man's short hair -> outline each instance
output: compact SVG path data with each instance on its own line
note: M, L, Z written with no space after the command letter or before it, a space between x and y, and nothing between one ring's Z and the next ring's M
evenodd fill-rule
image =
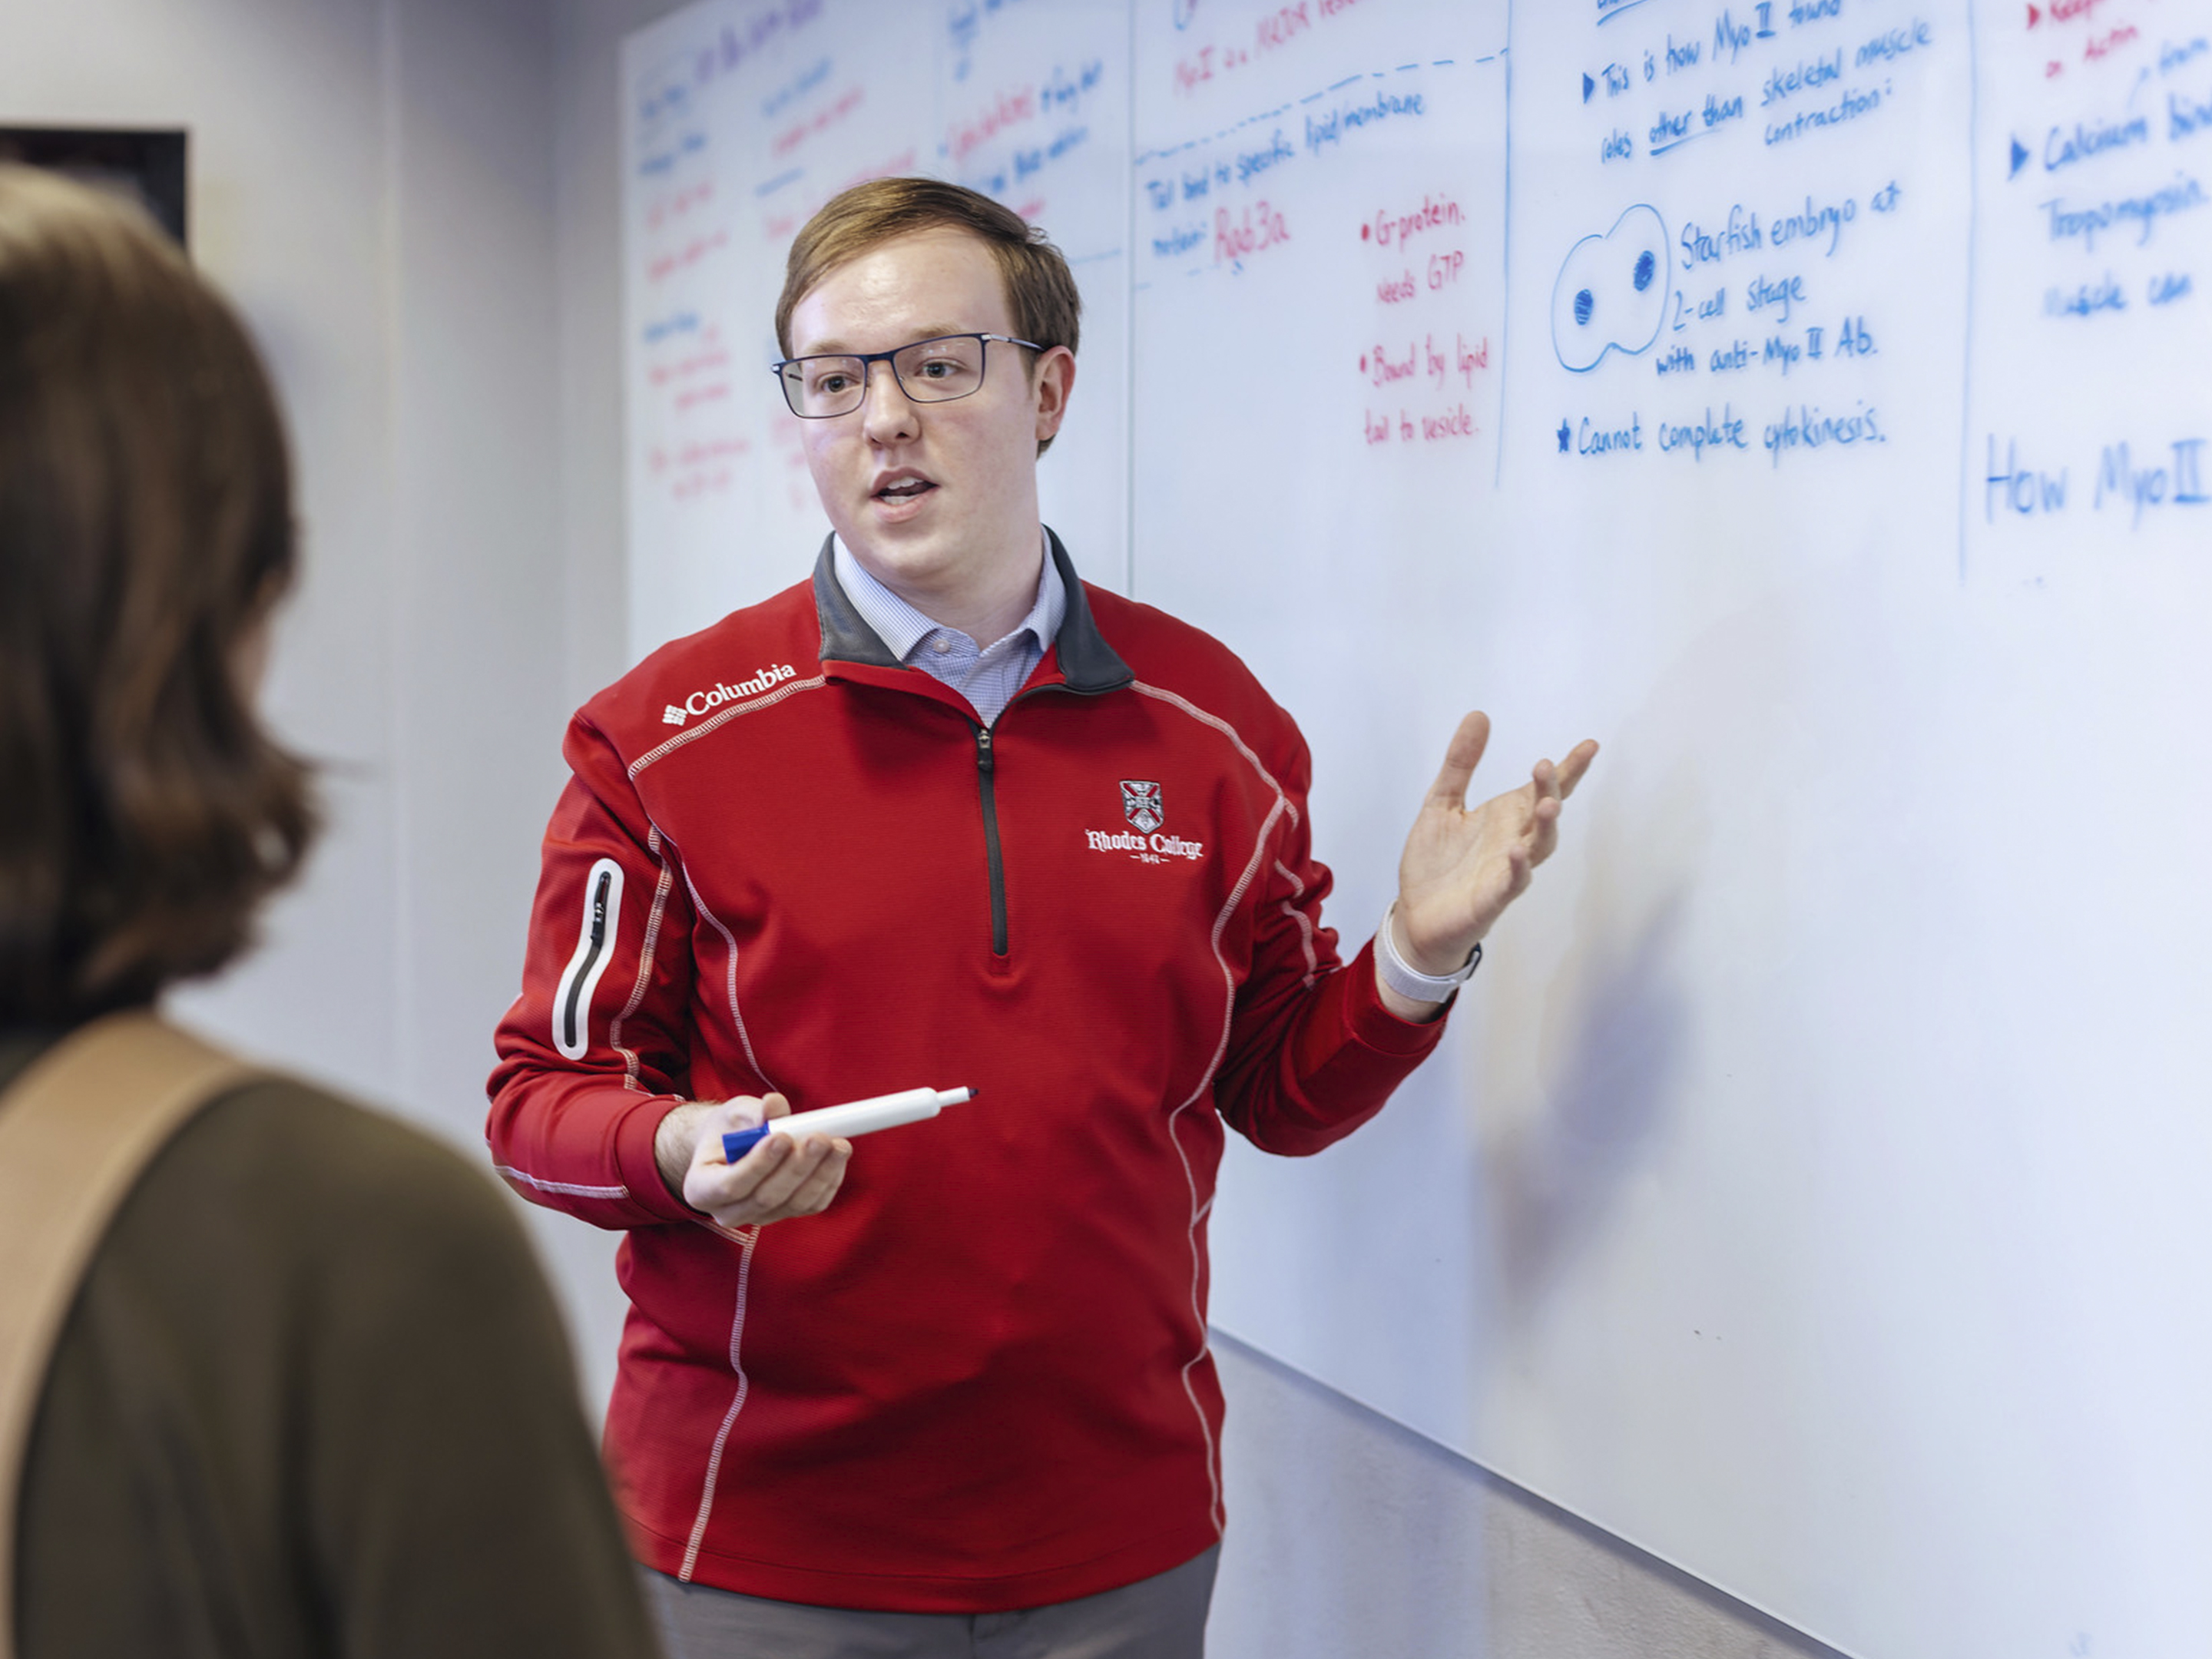
M144 215L85 187L19 167L0 167L0 1023L65 1026L107 1010L146 1002L170 981L218 968L247 943L257 903L301 863L313 828L306 769L264 734L240 678L242 644L292 575L295 554L289 458L276 404L255 352L231 310Z
M1017 335L1045 349L1063 345L1073 353L1079 345L1080 297L1066 259L1039 229L989 196L956 185L925 177L894 177L867 181L842 191L821 208L797 234L787 258L786 280L775 312L776 337L784 356L791 356L790 318L798 305L830 271L889 240L927 230L950 228L968 232L983 241L998 266ZM1037 448L1042 454L1053 441L1046 438Z

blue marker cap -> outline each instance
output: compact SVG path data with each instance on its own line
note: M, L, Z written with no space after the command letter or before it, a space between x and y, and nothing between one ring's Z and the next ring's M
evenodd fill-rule
M726 1161L733 1164L772 1133L770 1127L763 1126L725 1133L721 1138Z

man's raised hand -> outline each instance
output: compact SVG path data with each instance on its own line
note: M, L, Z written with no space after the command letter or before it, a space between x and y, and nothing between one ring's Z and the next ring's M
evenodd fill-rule
M1443 978L1458 970L1508 905L1528 887L1534 869L1554 851L1563 801L1573 792L1598 751L1595 741L1581 742L1559 764L1540 760L1527 784L1468 808L1467 791L1489 740L1490 721L1483 713L1465 715L1450 741L1443 765L1420 808L1401 857L1395 941L1406 963L1421 973ZM1385 1002L1401 1014L1425 1015L1433 1006L1412 1003L1382 986Z

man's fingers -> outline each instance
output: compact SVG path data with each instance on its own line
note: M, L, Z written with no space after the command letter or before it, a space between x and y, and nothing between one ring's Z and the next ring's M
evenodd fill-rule
M1486 748L1492 729L1487 716L1478 710L1463 717L1450 742L1443 765L1428 793L1427 804L1464 809L1468 786ZM1583 740L1560 762L1540 761L1532 772L1530 794L1538 799L1550 797L1563 799L1573 793L1599 751L1595 740Z
M769 1118L788 1115L788 1104L781 1096L772 1094L763 1097L738 1097L707 1106L698 1119L691 1156L696 1165L720 1166L729 1163L723 1148L723 1134L759 1127Z
M795 1144L789 1136L771 1133L764 1137L731 1165L723 1179L726 1201L740 1201L755 1195L764 1183L792 1157Z
M763 1182L747 1206L753 1220L767 1223L817 1213L825 1208L841 1184L847 1155L834 1150L834 1143L811 1135L770 1180Z
M850 1142L841 1139L829 1142L823 1156L782 1206L790 1214L816 1214L825 1209L840 1188L851 1152Z
M1449 743L1443 764L1428 794L1429 803L1463 810L1468 785L1486 747L1491 731L1487 715L1477 710L1464 716Z
M776 1165L763 1175L749 1195L750 1202L763 1217L783 1212L793 1195L816 1170L828 1151L828 1141L817 1134L795 1139L781 1135L770 1138L786 1144L791 1150Z
M720 1136L726 1130L747 1127L741 1122L709 1121L702 1135L694 1162L683 1183L682 1196L690 1207L719 1216L731 1206L743 1204L788 1153L782 1136L768 1136L732 1164L726 1160Z
M1525 890L1532 879L1534 866L1538 860L1533 848L1525 844L1517 844L1507 849L1508 877L1506 900L1510 902Z
M1593 740L1585 740L1573 749L1558 768L1559 792L1562 799L1571 794L1598 752L1598 744Z
M1526 846L1531 867L1546 861L1556 848L1559 841L1558 826L1561 808L1558 798L1548 798L1539 803Z
M816 1134L807 1134L795 1143L793 1153L756 1189L752 1198L763 1219L775 1219L798 1214L811 1213L823 1206L842 1181L844 1164L849 1154L849 1144Z

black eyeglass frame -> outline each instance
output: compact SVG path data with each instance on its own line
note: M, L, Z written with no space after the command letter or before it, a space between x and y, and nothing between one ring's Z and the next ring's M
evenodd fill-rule
M1016 337L980 331L924 337L889 351L867 354L845 352L817 354L781 360L769 367L793 414L801 419L839 419L865 407L871 365L879 362L887 364L902 394L913 403L926 404L957 401L980 392L988 380L988 342L1011 343L1041 354L1051 349ZM894 359L919 347L966 337L985 343L975 386L964 392L944 398L916 397L899 374ZM806 363L827 359L861 364L860 395L851 408L828 414L811 414L799 408L793 396L798 386L787 371Z

